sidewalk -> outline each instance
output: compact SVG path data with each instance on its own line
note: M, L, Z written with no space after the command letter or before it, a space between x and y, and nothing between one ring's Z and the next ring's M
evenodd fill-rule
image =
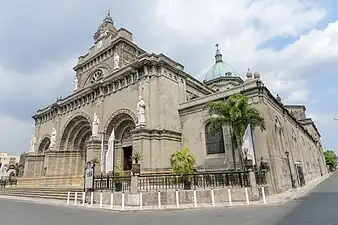
M335 173L330 173L328 174L327 174L322 177L312 180L306 185L303 187L298 188L289 190L280 194L269 196L266 197L267 201L267 204L283 204L289 201L303 196L308 192L310 191L322 182L327 179L332 175Z

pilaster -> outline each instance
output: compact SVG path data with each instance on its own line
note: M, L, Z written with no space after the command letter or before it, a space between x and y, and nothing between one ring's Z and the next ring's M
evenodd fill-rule
M86 142L86 162L93 160L95 158L97 158L99 162L95 164L95 172L97 173L101 173L100 157L101 147L101 141L98 139L92 138Z
M181 133L174 131L167 130L161 129L163 130L140 128L136 128L133 132L133 152L140 152L143 156L141 162L141 171L162 171L170 169L169 157L171 153L175 151L181 147Z

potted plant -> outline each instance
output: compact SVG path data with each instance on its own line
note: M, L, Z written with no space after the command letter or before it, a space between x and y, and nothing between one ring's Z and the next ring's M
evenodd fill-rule
M181 177L185 191L191 189L191 179L189 179L189 175L194 173L195 169L195 157L190 153L188 148L183 148L180 150L178 150L171 154L170 159L171 168L173 173L177 175L181 175L183 177Z
M114 182L115 190L116 191L118 192L122 191L122 177L121 179L122 173L119 167L114 167L113 182Z
M132 157L133 164L132 165L132 171L134 175L139 174L140 174L140 165L139 161L140 161L142 157L142 153L138 152L135 152Z
M95 164L99 163L99 161L98 157L94 157L90 162L94 165L97 165Z
M252 159L248 159L247 156L244 160L244 165L247 170L252 169L253 169L253 160Z

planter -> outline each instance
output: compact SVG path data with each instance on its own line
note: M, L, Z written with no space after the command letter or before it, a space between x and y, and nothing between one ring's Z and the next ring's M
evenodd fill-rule
M136 175L140 174L140 164L136 163L134 164L132 164L132 171L134 175Z
M116 184L115 182L115 191L117 192L121 192L122 190L122 183L121 182L117 182Z

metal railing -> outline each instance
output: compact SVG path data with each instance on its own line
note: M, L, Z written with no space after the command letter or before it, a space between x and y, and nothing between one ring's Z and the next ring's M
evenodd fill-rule
M249 181L249 176L248 172L216 172L214 173L200 173L181 175L154 175L148 176L141 175L139 178L139 190L143 191L156 190L165 190L192 189L199 189L212 188L232 186L236 186L245 187L250 186Z
M121 191L125 192L130 190L131 178L130 176L120 176L102 175L102 174L99 176L94 176L94 183L93 181L94 190L109 190L118 192Z
M222 172L208 172L189 174L182 175L166 174L139 175L138 184L139 191L149 191L168 190L191 189L208 189L213 188L236 187L247 187L251 186L249 176L250 171L226 171ZM108 190L116 192L122 191L125 192L130 191L131 181L131 176L96 175L94 178L94 190ZM257 185L267 185L267 171L263 170L254 171Z
M267 183L267 171L265 170L259 170L255 171L256 184L259 185L266 185Z

